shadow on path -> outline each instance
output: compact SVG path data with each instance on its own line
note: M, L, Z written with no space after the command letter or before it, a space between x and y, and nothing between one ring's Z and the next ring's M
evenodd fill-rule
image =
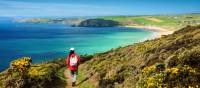
M81 85L81 84L89 79L89 77L87 77L81 81L77 84L77 86Z

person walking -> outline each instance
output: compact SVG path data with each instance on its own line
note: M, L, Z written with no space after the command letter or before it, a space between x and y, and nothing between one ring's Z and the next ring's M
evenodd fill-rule
M78 54L75 53L75 49L74 48L70 48L69 54L66 60L66 62L67 66L70 71L70 73L72 81L72 86L75 86L76 84L76 80L78 72L78 67L80 64L80 56L79 58Z

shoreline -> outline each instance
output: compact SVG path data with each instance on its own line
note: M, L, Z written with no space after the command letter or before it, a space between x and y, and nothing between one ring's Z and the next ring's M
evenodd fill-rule
M153 31L152 37L148 39L152 39L159 38L163 35L167 35L175 33L173 32L175 31L168 30L164 28L156 26L125 26L123 27L134 28L138 28L146 30Z

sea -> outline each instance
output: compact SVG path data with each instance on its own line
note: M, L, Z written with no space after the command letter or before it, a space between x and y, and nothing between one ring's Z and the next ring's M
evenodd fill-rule
M75 52L79 54L79 55L92 54L104 52L114 48L121 47L140 42L150 38L154 32L150 31L136 28L116 27L71 27L70 25L64 24L58 24L36 23L22 23L16 22L11 18L0 18L0 71L4 70L4 69L8 68L11 61L24 56L28 57L32 57L33 63L38 63L47 61L52 60L56 58L62 57L66 57L68 54L70 46L75 48Z

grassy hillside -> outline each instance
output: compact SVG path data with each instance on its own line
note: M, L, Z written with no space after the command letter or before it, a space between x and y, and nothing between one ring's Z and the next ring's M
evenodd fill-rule
M24 19L20 19L16 21L19 22L23 22L40 23L60 23L69 24L73 26L91 27L95 27L120 26L155 26L163 28L170 30L176 30L184 27L187 25L199 25L200 23L200 14L182 14L178 15L158 15L140 16L108 16L96 18L91 18L93 19L87 18L40 18ZM109 21L110 23L107 22ZM103 20L105 21L102 21Z
M73 25L75 26L86 27L114 27L120 25L119 22L111 20L97 19L87 19L89 20L85 20L81 22L77 25Z
M147 40L147 41L124 47L120 47L106 52L97 54L90 56L82 56L81 59L82 63L79 70L80 72L78 80L80 81L80 85L77 86L80 88L94 87L99 88L160 88L164 87L169 88L175 87L182 88L198 88L200 85L200 36L200 26L188 26L170 35L164 36L160 38L153 40ZM31 58L27 57L24 57L11 62L10 68L0 74L0 87L5 88L61 88L67 85L63 76L64 69L65 63L64 59L57 60L39 64L31 64Z
M37 64L32 64L32 59L29 57L23 57L15 60L10 63L10 67L6 70L5 71L0 73L0 88L58 88L55 86L60 85L66 83L58 77L60 76L57 76L58 71L64 66L65 66L65 63L62 62L64 62L63 60L65 59L58 59L54 61L50 61L45 63Z
M95 25L91 27L103 27L110 26L110 27L115 26L120 26L137 27L149 27L149 26L162 28L171 31L177 30L186 26L187 25L194 25L192 26L199 25L200 23L200 14L182 14L180 15L156 15L138 16L110 16L95 18L91 19L87 19L78 24L78 26L85 27L90 27L92 26L90 25ZM110 24L110 25L105 22L95 22L100 20L105 20L117 23L119 25L114 25ZM106 25L107 26L102 26L102 25ZM84 24L86 25L81 25ZM99 25L101 26L98 26Z
M107 16L109 17L96 18L98 19L111 20L121 23L121 25L130 26L155 26L162 27L168 29L172 29L170 30L181 28L185 26L186 25L196 25L200 24L200 14L183 14L179 15L161 15L145 16Z
M18 58L10 63L10 67L6 70L2 72L0 72L0 88L65 88L66 86L71 84L67 84L67 79L64 75L64 71L66 70L65 58L58 58L54 60L46 62L36 64L32 64L32 59L29 57L21 57L23 58ZM81 71L78 76L79 88L93 88L95 87L88 82L84 80L88 79L87 78L87 75L86 77ZM83 63L91 58L93 56L87 55L89 56L81 55L81 62Z
M192 87L196 88L200 86L200 67L199 69L200 63L200 26L189 26L178 31L171 35L166 36L162 36L162 38L157 39L143 42L125 47L118 48L107 52L98 54L93 56L91 60L84 63L81 67L82 72L92 77L88 80L92 80L92 83L95 83L96 87L105 88L112 88L116 87L125 88L136 88L134 87L144 88L148 87L153 88L157 88L166 87L170 88L174 87L183 88Z

